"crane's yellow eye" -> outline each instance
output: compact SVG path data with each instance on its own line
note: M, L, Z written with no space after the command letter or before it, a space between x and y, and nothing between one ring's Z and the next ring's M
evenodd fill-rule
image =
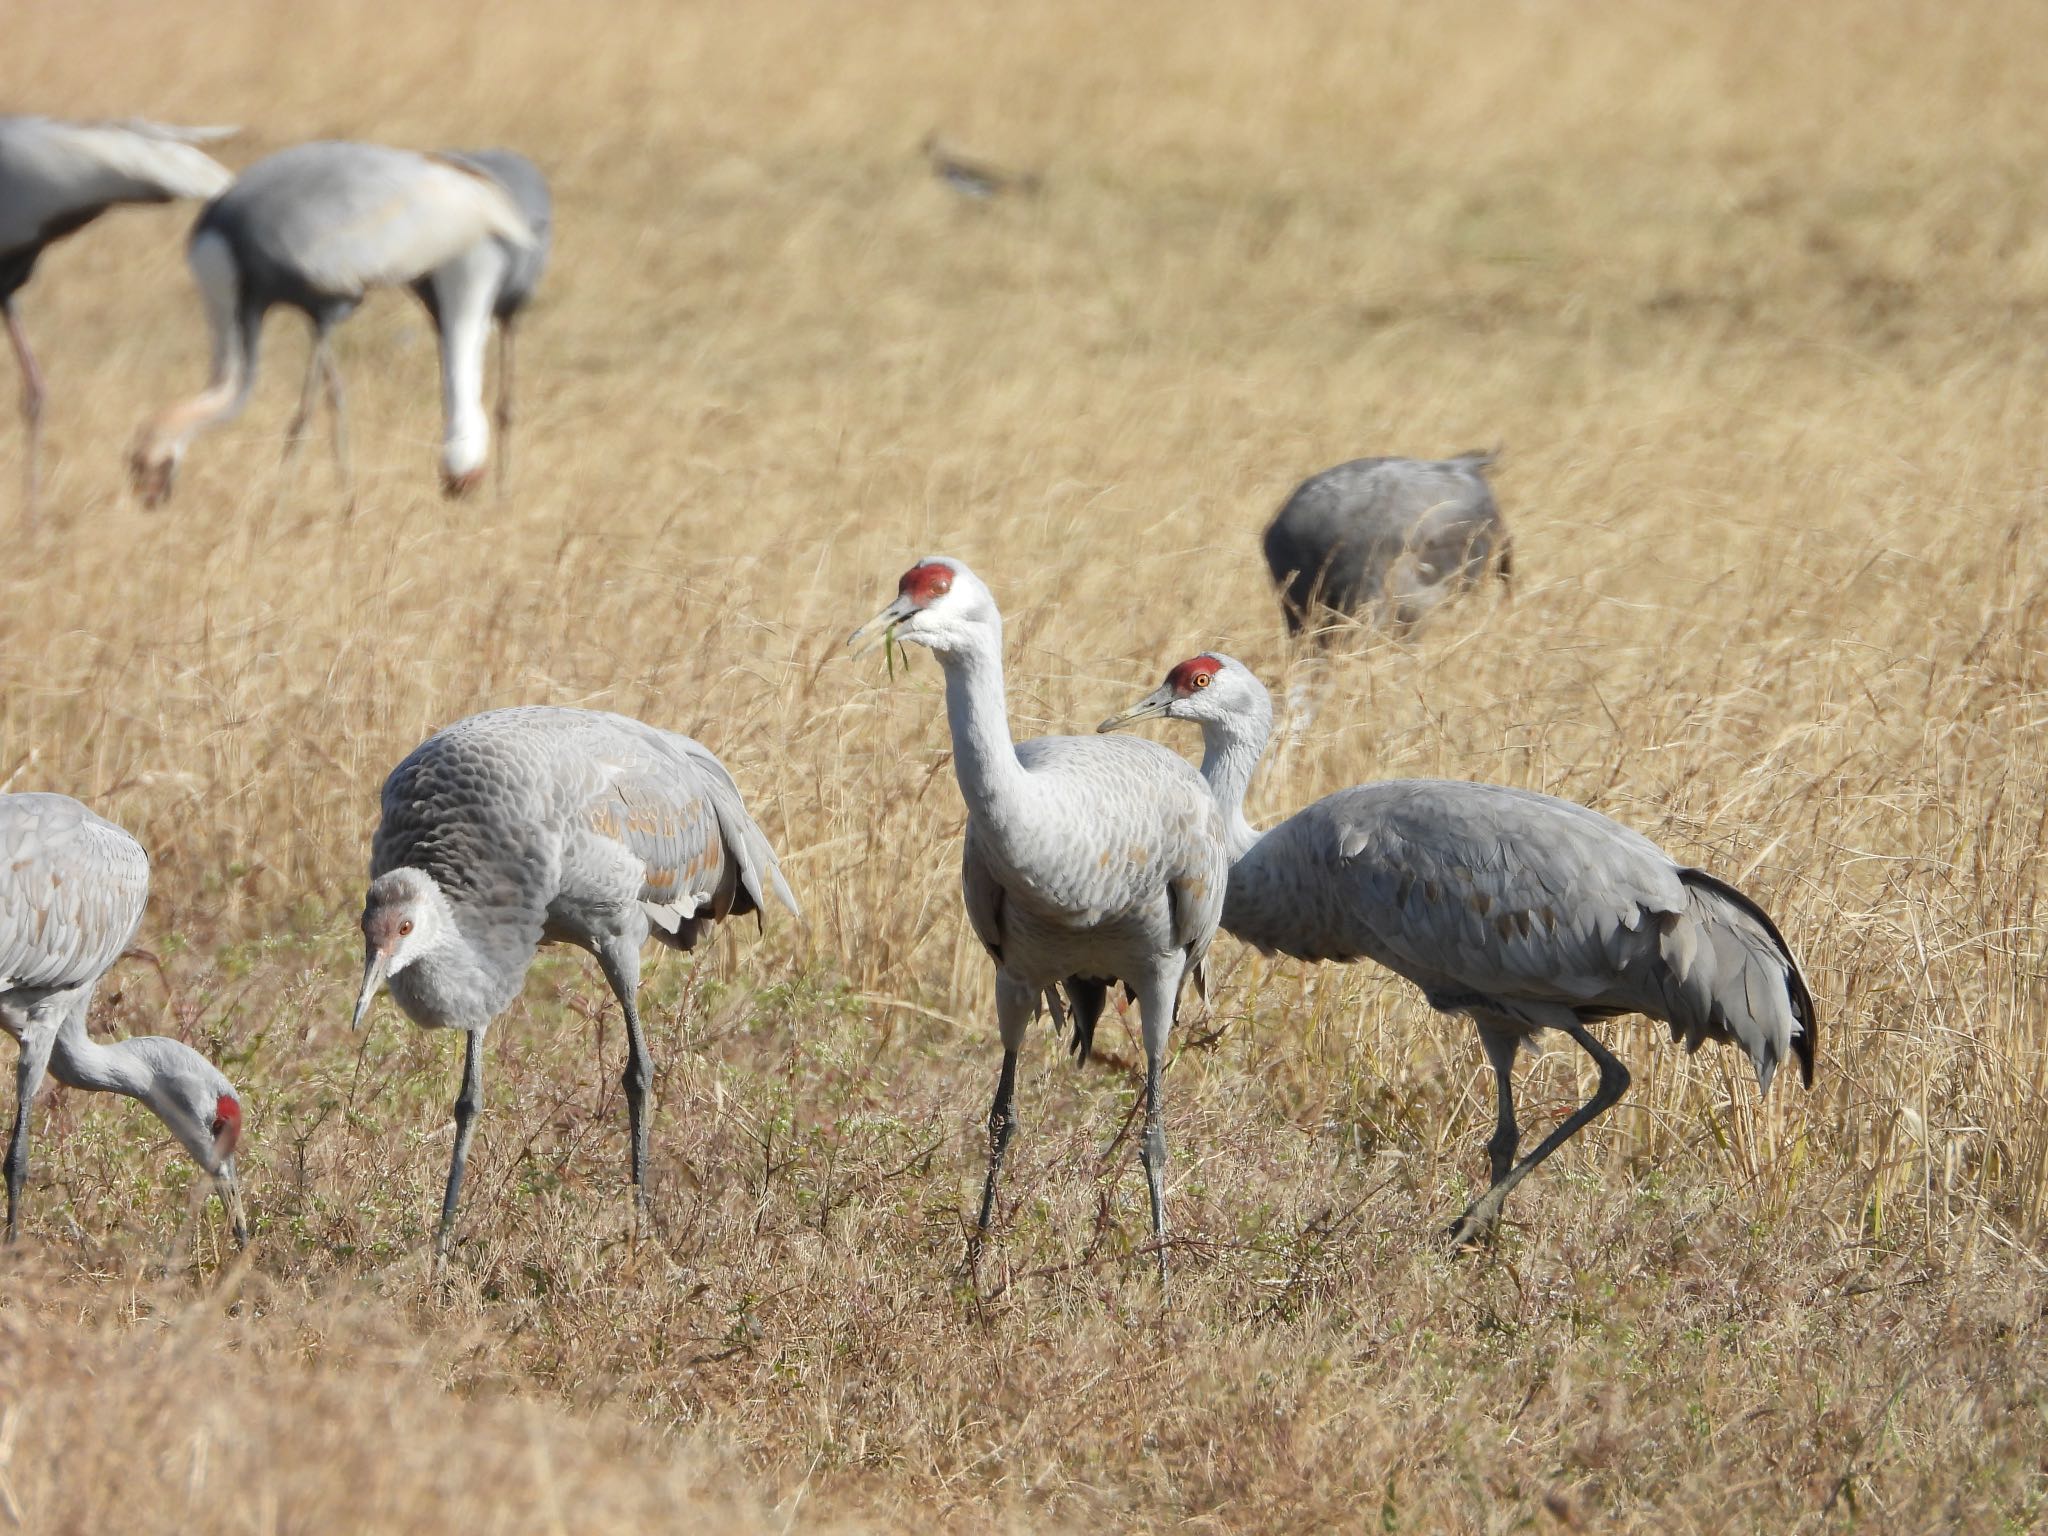
M408 936L413 931L414 925L413 921L405 918L398 926L397 932L400 937Z
M1194 685L1197 689L1206 688L1210 685L1212 674L1206 673L1200 673L1195 676L1193 680Z

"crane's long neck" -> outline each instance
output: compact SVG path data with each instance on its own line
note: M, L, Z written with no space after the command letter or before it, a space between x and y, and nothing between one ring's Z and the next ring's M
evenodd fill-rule
M1243 806L1249 782L1262 757L1271 733L1270 718L1263 719L1234 717L1225 721L1203 721L1204 753L1201 772L1224 816L1227 847L1233 863L1244 856L1261 835L1246 819Z
M124 1040L105 1046L91 1039L85 1027L83 1008L67 1013L55 1040L48 1066L51 1075L67 1086L90 1091L110 1092L146 1101L158 1075L137 1040Z
M483 402L485 358L493 307L508 270L510 255L498 241L487 239L430 274L439 329L444 416L443 475L451 490L465 488L482 474L490 447L490 428Z
M970 812L1002 825L1021 813L1031 797L1031 779L1017 757L1007 718L1001 647L1000 621L977 630L970 643L938 654L945 674L948 715L958 782Z
M202 229L191 241L187 260L202 295L213 346L211 374L204 390L163 410L145 429L145 452L176 459L199 433L238 416L249 399L255 379L257 343L263 318L262 307L243 303L240 272L228 241L216 232Z

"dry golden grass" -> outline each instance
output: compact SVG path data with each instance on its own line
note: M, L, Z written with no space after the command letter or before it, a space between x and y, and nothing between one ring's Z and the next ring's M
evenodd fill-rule
M524 336L520 486L511 501L439 502L431 337L409 302L380 297L342 332L364 504L346 525L319 453L281 497L274 466L304 342L278 320L256 406L196 449L171 509L146 515L121 490L121 451L144 414L201 378L205 343L170 211L113 216L53 253L23 301L50 375L51 515L0 570L0 778L78 793L141 834L158 866L146 941L168 968L119 972L98 1027L176 1032L215 1054L249 1096L245 1178L260 1238L246 1262L180 1230L191 1172L138 1109L57 1093L40 1119L30 1238L0 1269L0 1512L33 1529L498 1530L761 1528L2026 1530L2045 1517L2048 1092L2040 854L2048 811L2039 382L2048 297L2047 11L2023 4L1118 6L389 4L16 0L0 59L0 99L29 108L249 123L233 162L310 135L523 146L552 172L561 205L557 263ZM1169 1072L1175 1304L1159 1308L1129 1127L1136 1039L1111 1018L1106 1063L1076 1073L1042 1034L1028 1061L1003 1224L975 1296L954 1279L996 1061L987 973L955 894L959 807L932 666L893 682L840 650L918 553L966 557L1005 601L1019 731L1084 727L1209 645L1295 683L1254 534L1298 476L1358 452L1435 453L1495 443L1524 582L1333 667L1317 724L1254 785L1264 815L1368 777L1432 772L1524 784L1590 802L1753 890L1795 941L1823 1010L1821 1081L1762 1102L1734 1052L1684 1058L1638 1022L1611 1031L1637 1076L1629 1099L1519 1191L1496 1253L1452 1261L1438 1239L1482 1172L1491 1092L1469 1029L1377 973L1258 962L1220 939L1211 994ZM451 1283L430 1289L421 1257L445 1163L456 1052L381 1008L365 1038L348 1033L362 871L382 773L437 722L514 700L604 704L691 731L720 751L780 846L808 914L655 966L657 1241L628 1241L620 1033L593 965L551 955L498 1031ZM1046 174L1039 199L966 207L926 176L914 146L932 129ZM1555 1124L1593 1079L1568 1047L1525 1069L1525 1125ZM0 419L0 495L11 496L18 429Z

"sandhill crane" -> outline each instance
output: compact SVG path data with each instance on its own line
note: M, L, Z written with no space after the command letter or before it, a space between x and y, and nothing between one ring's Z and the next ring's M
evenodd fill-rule
M798 910L770 845L748 814L736 785L716 757L696 741L617 714L538 706L495 710L462 719L431 736L393 769L384 786L364 909L365 967L353 1021L360 1028L381 986L419 1026L460 1029L467 1037L462 1086L454 1107L456 1136L436 1241L436 1266L446 1257L475 1117L482 1107L482 1055L486 1029L517 997L536 949L543 941L572 943L595 956L623 1011L629 1044L624 1080L631 1131L631 1177L637 1205L645 1204L651 1060L636 1005L641 947L648 938L689 950L710 922L763 910L767 889L794 914Z
M136 120L121 122L76 122L18 115L0 117L0 305L23 378L22 409L26 430L25 499L30 517L37 503L41 418L46 389L14 301L47 245L85 226L115 205L214 197L233 180L231 173L193 145L233 134L232 128L180 128Z
M933 555L901 576L897 598L850 639L856 653L893 638L930 647L943 667L956 775L968 812L962 871L963 894L973 931L995 961L997 1014L1004 1054L990 1117L988 1170L970 1263L989 1227L1002 1157L1014 1128L1013 1094L1018 1051L1043 997L1061 1022L1060 988L1072 1013L1073 1049L1085 1061L1109 985L1121 981L1138 1002L1147 1061L1145 1139L1142 1147L1161 1282L1166 1277L1163 1181L1166 1159L1160 1076L1183 981L1195 979L1218 922L1227 867L1221 816L1202 781L1185 759L1149 741L1051 735L1012 744L1004 697L1001 617L986 586L957 560Z
M1226 819L1232 862L1222 926L1258 949L1316 961L1370 958L1419 986L1433 1008L1471 1016L1497 1080L1497 1125L1488 1146L1492 1183L1450 1229L1454 1247L1472 1242L1492 1227L1510 1190L1574 1134L1619 1099L1631 1080L1625 1066L1586 1029L1590 1022L1635 1013L1665 1023L1690 1052L1709 1039L1734 1043L1749 1054L1764 1092L1787 1054L1797 1057L1805 1085L1813 1083L1817 1025L1811 996L1786 942L1764 910L1737 889L1697 869L1680 866L1646 838L1583 805L1503 785L1400 779L1338 790L1261 835L1244 820L1244 792L1271 734L1271 703L1263 684L1237 660L1210 652L1179 664L1155 692L1099 727L1109 731L1154 716L1200 722L1204 737L1203 772ZM1567 1033L1598 1065L1600 1082L1592 1097L1519 1162L1511 1074L1518 1047L1548 1028Z
M1440 462L1387 457L1360 459L1323 471L1300 484L1264 532L1263 551L1291 634L1323 633L1331 615L1363 614L1397 634L1406 633L1442 601L1472 585L1491 562L1504 583L1511 577L1511 543L1483 471L1495 461L1492 454L1473 452Z
M531 161L511 150L497 148L471 151L443 151L443 158L467 165L494 179L517 204L533 235L533 244L524 248L496 239L501 272L493 296L487 283L472 280L466 255L455 260L453 272L438 268L412 285L441 332L444 310L487 298L500 332L499 383L495 415L498 462L498 488L501 493L509 487L511 463L510 434L513 416L515 322L532 297L550 255L553 217L552 198L545 177ZM452 395L444 403L451 417L459 407ZM444 383L452 388L456 375L444 372Z
M345 481L349 472L342 384L328 340L332 328L349 315L373 287L408 285L432 273L440 311L440 354L446 415L441 474L447 494L458 495L477 484L488 457L490 432L481 397L489 319L513 252L531 249L537 238L515 200L491 175L456 160L364 143L314 142L280 151L254 164L202 213L189 240L188 261L204 301L214 346L210 382L200 393L165 409L143 427L129 464L137 493L152 507L167 499L183 455L198 433L240 414L254 384L262 320L273 305L293 306L308 315L315 334L300 401L284 452L289 462L310 423L318 384L324 382L333 418L334 450Z
M21 1190L28 1174L30 1111L46 1071L66 1086L121 1094L138 1100L159 1117L193 1158L215 1180L239 1244L248 1237L233 1161L243 1122L240 1094L211 1062L181 1041L143 1036L100 1045L86 1032L87 1014L96 985L123 954L140 923L147 896L150 861L133 836L68 796L46 793L0 794L0 1023L19 1043L16 1114L4 1167L7 1189L7 1238L16 1237Z
M973 201L987 201L1009 194L1031 195L1040 191L1041 177L1035 173L1015 171L960 154L944 144L935 131L926 135L920 148L934 176L961 196Z

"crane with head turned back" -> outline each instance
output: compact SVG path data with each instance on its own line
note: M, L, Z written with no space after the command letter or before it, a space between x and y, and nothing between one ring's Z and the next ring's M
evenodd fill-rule
M38 501L40 433L45 386L18 313L15 294L27 283L44 247L86 226L113 206L215 196L232 182L232 173L194 146L234 134L234 128L182 128L142 121L80 122L25 115L0 116L0 305L23 379L22 410L27 436L25 468L27 510L32 518Z
M156 1114L217 1186L239 1244L248 1236L233 1160L243 1123L240 1095L221 1072L190 1046L165 1037L138 1037L101 1045L87 1034L87 1016L95 988L126 949L141 922L149 883L149 858L134 837L67 796L44 793L0 794L0 1024L19 1043L16 1114L5 1160L8 1240L16 1236L21 1193L28 1174L30 1107L46 1073L68 1086L134 1097Z
M140 432L129 462L135 490L152 507L167 499L186 450L197 435L240 414L254 385L261 328L268 310L281 304L304 312L315 334L298 409L288 433L285 458L290 461L309 426L322 384L331 408L335 455L345 480L349 473L343 388L329 341L331 330L356 309L370 289L433 279L444 398L443 487L454 496L478 484L489 455L490 425L482 404L483 364L490 320L518 252L532 250L538 239L515 197L486 170L466 161L365 143L315 142L280 151L256 163L201 213L188 245L188 260L204 302L213 344L212 372L204 390L157 413Z
M971 926L997 966L996 1003L1003 1058L989 1123L988 1167L970 1264L990 1224L1002 1159L1015 1125L1013 1100L1018 1053L1043 998L1059 1022L1062 990L1071 1009L1074 1052L1085 1060L1109 986L1120 981L1138 1000L1146 1059L1146 1120L1142 1146L1160 1279L1166 1276L1163 1172L1167 1161L1160 1073L1184 980L1196 979L1219 919L1227 865L1221 815L1202 781L1187 762L1156 742L1051 735L1014 743L1005 711L1001 617L987 588L962 562L933 555L903 574L896 599L851 638L855 653L891 639L931 648L943 668L955 771L968 813L962 864L963 893Z
M1814 1079L1817 1021L1811 996L1789 947L1765 911L1742 892L1703 871L1679 865L1647 838L1577 803L1512 787L1436 780L1391 780L1334 792L1261 835L1243 817L1243 795L1271 735L1271 700L1257 677L1233 658L1209 652L1180 663L1146 699L1101 723L1104 731L1159 717L1198 722L1205 738L1202 771L1226 820L1232 863L1221 925L1261 950L1317 961L1374 960L1420 987L1432 1007L1472 1018L1497 1082L1497 1122L1488 1149L1492 1182L1450 1229L1454 1246L1487 1234L1515 1185L1622 1095L1631 1080L1625 1066L1587 1029L1590 1023L1634 1013L1665 1023L1690 1052L1710 1040L1733 1043L1750 1056L1763 1091L1787 1057L1796 1057L1806 1086ZM1518 1049L1546 1030L1562 1031L1595 1061L1600 1083L1590 1099L1520 1160L1511 1075Z
M482 1054L486 1030L516 999L539 944L571 943L595 956L623 1011L628 1047L624 1084L629 1114L631 1177L637 1206L645 1206L652 1063L637 1008L641 948L648 939L685 951L718 919L763 911L770 893L794 914L798 911L769 842L750 817L733 780L712 752L691 739L618 714L533 705L471 715L437 732L396 766L384 785L363 913L365 964L353 1022L360 1027L382 987L417 1025L462 1031L467 1038L462 1084L454 1109L456 1135L435 1244L437 1265L445 1259L482 1089Z

